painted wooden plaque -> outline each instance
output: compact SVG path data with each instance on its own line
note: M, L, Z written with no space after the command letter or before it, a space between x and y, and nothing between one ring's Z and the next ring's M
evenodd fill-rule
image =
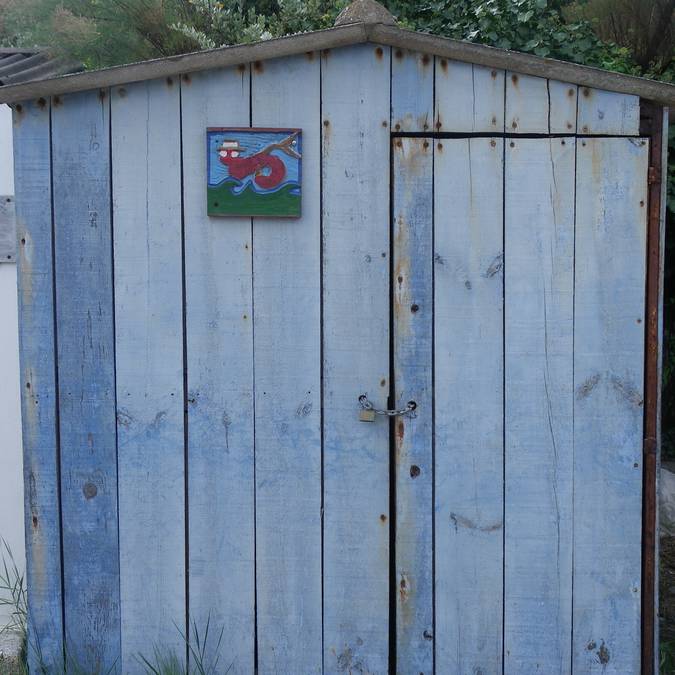
M295 129L242 128L207 128L207 211L209 216L248 216L299 217L301 213L301 167L302 147L301 130Z

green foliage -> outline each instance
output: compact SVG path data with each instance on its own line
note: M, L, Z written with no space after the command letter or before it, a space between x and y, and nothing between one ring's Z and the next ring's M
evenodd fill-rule
M195 621L192 621L189 640L188 634L176 627L186 647L186 652L189 656L189 669L184 664L184 660L176 655L173 651L155 647L151 658L141 655L137 656L139 663L149 675L228 675L233 665L224 668L220 668L220 654L224 631L224 627L217 635L212 632L211 620L209 615L202 633ZM0 537L0 608L9 608L9 620L4 626L0 626L0 634L9 633L18 636L21 646L17 660L0 658L0 675L28 675L27 656L27 620L28 616L27 597L24 575L20 570L6 541ZM63 663L44 665L41 656L39 669L41 673L77 675L109 675L117 670L116 664L94 673L80 665L66 646L65 660L67 669ZM212 652L215 656L209 657Z
M37 46L48 47L53 54L79 61L92 68L170 55L199 49L198 42L171 28L171 24L184 19L179 2L160 0L0 0L6 3L0 34L0 45L33 47Z
M142 666L149 675L184 675L185 668L180 658L173 651L164 652L156 646L153 650L153 656L152 661L143 655L139 655L139 660Z
M603 42L596 36L590 23L583 20L572 23L566 23L561 13L552 3L545 0L431 0L421 5L400 0L391 0L390 7L408 27L437 34L535 54L539 56L555 58L591 65L622 72L635 73L637 69L626 48Z
M332 25L340 9L345 6L347 0L280 0L280 2L242 2L238 0L190 0L181 3L184 16L184 20L172 24L172 28L189 38L197 41L201 48L210 48L231 44L244 43L329 27Z
M349 0L1 0L7 7L0 22L0 43L26 46L47 45L57 52L83 62L87 67L97 67L237 43L241 43L328 27ZM384 0L403 26L421 31L528 52L541 56L563 59L629 73L637 73L638 69L626 48L602 41L595 35L592 24L584 19L567 23L554 0L430 0L420 3L409 0Z
M347 0L260 0L256 2L240 0L0 0L0 35L0 46L48 46L53 53L82 62L90 69L232 44L243 43L330 26Z
M659 651L660 675L675 675L675 642L661 642L659 646Z
M181 659L174 652L164 650L158 647L154 647L152 660L141 654L138 659L148 675L217 675L221 673L225 675L231 671L232 663L224 670L219 667L220 652L224 631L224 627L219 631L214 648L209 647L211 635L211 619L209 614L202 634L195 621L191 622L191 634L190 638L181 630L177 626L176 628L188 649L190 668L186 667ZM209 659L210 651L216 656Z

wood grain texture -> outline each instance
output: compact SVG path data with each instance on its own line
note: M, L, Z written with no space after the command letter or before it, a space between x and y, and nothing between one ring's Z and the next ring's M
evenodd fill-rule
M397 670L406 673L433 672L433 408L432 400L433 298L433 140L418 138L400 138L393 141L392 152L394 189L393 222L394 348L395 408L403 409L410 400L417 404L414 417L399 417L394 422L395 430L396 554L395 598L396 606Z
M537 133L544 134L549 132L549 101L548 80L544 78L534 77L511 72L506 72L506 96L505 131L512 133Z
M572 621L573 392L574 190L575 139L518 139L507 143L505 159L505 551L504 673L518 674L524 672L569 673Z
M26 580L29 610L28 633L28 664L31 672L39 672L41 663L56 669L62 663L63 653L62 591L61 582L61 534L59 492L59 463L56 410L56 380L52 240L50 105L30 103L14 109L14 166L16 185L17 261L20 361L22 392L22 431L23 435L26 554Z
M254 218L253 226L254 328L255 332L256 532L258 667L261 672L322 673L321 487L322 446L321 439L321 209L320 205L321 173L320 60L318 52L267 62L252 72L252 126L302 128L302 217L298 219ZM296 83L289 89L288 80Z
M567 134L576 132L577 116L577 105L578 89L577 85L572 84L555 80L548 80L549 108L549 130L551 134Z
M376 407L386 408L389 385L389 246L389 130L380 123L389 117L389 51L370 44L322 54L323 196L324 438L324 673L356 671L383 673L388 669L389 557L389 427L380 416L373 424L358 421L358 396L366 392Z
M120 670L120 622L115 385L109 117L109 96L107 90L72 95L52 102L53 185L61 463L65 629L68 657L88 672Z
M436 142L434 168L435 426L435 640L437 673L502 672L503 487L503 140L477 137L473 139L445 139Z
M251 220L246 218L213 219L206 216L206 126L248 126L250 80L248 67L212 71L182 79L182 96L187 364L188 374L188 440L189 606L191 618L203 632L208 619L215 634L225 631L220 654L215 655L215 638L208 650L210 662L219 657L219 668L233 675L253 673L255 621L253 363Z
M138 670L138 653L147 653L152 644L181 654L185 647L179 631L185 633L185 533L181 219L180 106L178 82L161 79L112 90L111 123L114 249L120 564L121 662L124 673Z
M398 49L392 51L391 82L391 129L395 132L422 132L431 131L433 125L434 109L434 58L426 54Z
M577 128L579 133L595 135L639 135L640 113L639 96L635 95L620 94L587 87L579 87Z
M646 216L648 144L640 139L590 139L579 142L577 162L575 310L574 483L574 612L573 665L575 672L616 673L640 672L640 614L642 461Z
M488 132L501 133L504 129L504 71L497 68L489 68L444 58L435 58L435 132Z

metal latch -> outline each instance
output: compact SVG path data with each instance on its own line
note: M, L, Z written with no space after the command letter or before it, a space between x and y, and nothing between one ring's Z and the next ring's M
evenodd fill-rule
M376 415L380 415L388 417L406 416L415 417L417 405L415 401L409 401L404 409L379 409L375 408L368 398L366 394L362 394L358 399L361 409L359 413L359 421L372 422L376 420Z

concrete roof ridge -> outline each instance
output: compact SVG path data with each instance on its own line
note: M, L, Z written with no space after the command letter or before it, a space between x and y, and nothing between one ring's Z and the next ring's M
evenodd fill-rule
M375 0L355 0L342 10L336 19L334 25L339 26L356 23L379 23L387 25L396 25L396 21L393 15L381 4Z

